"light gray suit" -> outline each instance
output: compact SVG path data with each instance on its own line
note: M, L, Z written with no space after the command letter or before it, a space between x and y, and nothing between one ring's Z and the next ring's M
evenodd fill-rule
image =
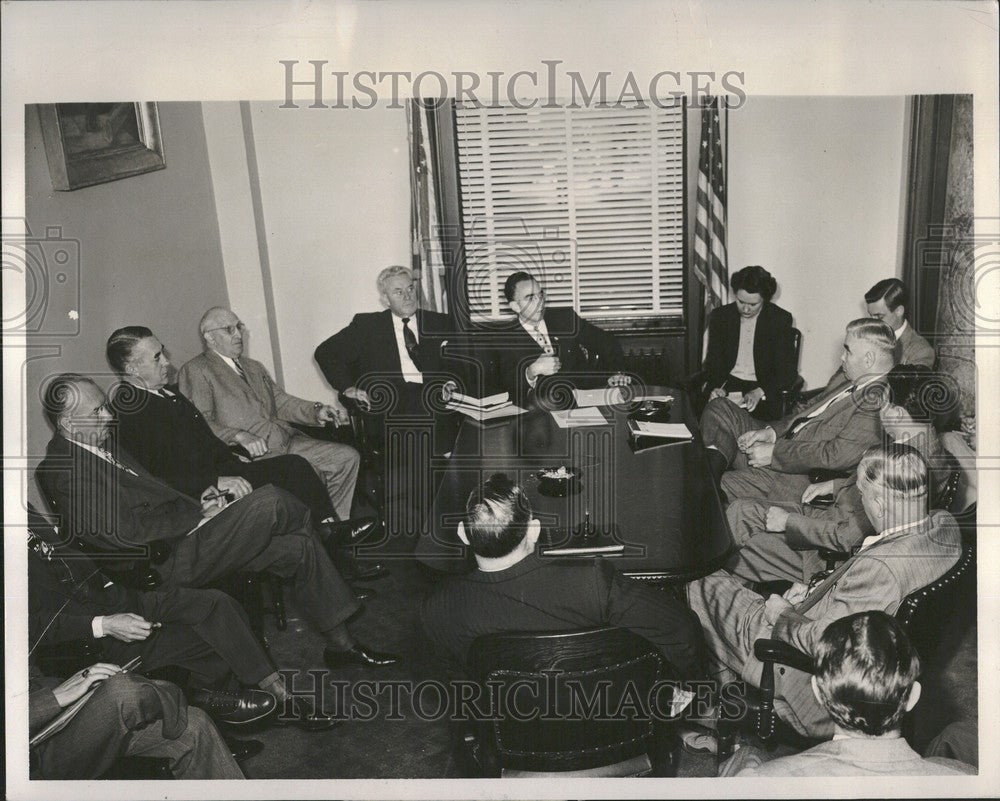
M808 654L812 654L828 623L859 611L881 610L893 615L906 596L936 580L956 563L961 553L961 538L955 521L947 512L937 511L916 526L895 533L862 550L816 588L796 609L805 608L804 614L792 610L782 615L772 629L763 616L765 599L748 588L731 574L721 570L687 585L688 602L702 622L711 661L720 680L730 680L737 676L757 687L763 665L753 655L753 643L760 638L782 639ZM802 734L813 737L832 737L832 721L812 693L808 674L786 667L776 673L775 709L778 715Z
M761 423L723 397L708 402L701 419L702 436L706 446L714 446L724 455L732 469L722 475L721 487L730 499L749 498L771 501L798 501L809 483L808 472L814 468L852 470L866 450L881 443L881 431L877 405L872 396L879 382L874 382L833 403L793 434L786 436L798 421L841 393L850 384L844 379L825 390L803 410L770 424L777 435L769 467L750 467L744 454L737 449L737 439L743 433L762 428Z
M923 758L901 737L891 739L874 738L847 738L828 741L800 753L768 761L759 750L751 747L741 748L726 764L720 772L720 776L774 777L901 776L953 775L976 774L976 768L959 761L940 757Z
M347 445L317 440L297 431L290 423L317 425L316 404L289 394L274 382L263 365L243 355L238 362L246 374L246 381L214 351L207 351L186 363L179 371L178 382L181 392L193 402L218 438L233 444L238 433L248 432L265 440L270 454L296 453L309 461L325 483L335 510L342 521L349 518L360 461L357 451Z

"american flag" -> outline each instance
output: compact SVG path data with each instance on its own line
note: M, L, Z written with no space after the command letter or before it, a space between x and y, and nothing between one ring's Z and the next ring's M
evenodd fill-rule
M706 313L728 301L728 265L726 247L726 181L720 130L719 98L715 98L702 111L701 137L699 159L699 171L696 204L695 244L693 265L696 276L705 288L705 307Z

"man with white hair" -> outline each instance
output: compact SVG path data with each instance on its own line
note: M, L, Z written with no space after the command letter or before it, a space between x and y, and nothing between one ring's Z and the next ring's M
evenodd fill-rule
M846 473L854 469L866 449L880 443L881 433L878 411L881 407L881 380L896 364L894 333L887 324L871 318L860 318L849 323L846 328L841 357L844 374L840 381L834 382L807 406L767 426L763 426L747 412L722 398L708 402L701 419L701 430L713 471L721 480L721 487L730 501L746 498L771 501L797 501L809 484L809 473L816 469Z
M349 445L316 439L294 428L291 423L320 426L330 422L347 423L348 413L336 396L330 404L308 401L289 394L277 385L261 363L245 355L247 328L231 310L214 306L203 314L199 329L205 345L204 352L187 362L178 373L179 390L191 400L217 437L227 443L241 446L255 459L266 455L297 454L309 462L323 481L339 520L348 522L360 464L359 453ZM386 572L381 566L368 564L363 567L350 564L357 578L373 578ZM370 528L366 522L358 528Z
M940 578L961 556L961 536L950 513L928 509L928 466L922 455L910 446L896 443L867 450L857 468L857 482L864 510L877 534L864 538L857 553L816 584L796 583L784 596L772 595L765 600L729 572L721 570L687 585L688 604L702 622L714 675L722 682L740 678L756 686L760 680L762 666L752 652L757 638L781 639L813 657L826 627L835 620L857 612L879 609L893 615L906 596ZM833 721L813 695L809 675L787 666L776 675L775 712L798 731L809 737L830 737L833 733ZM684 740L698 749L693 733Z
M424 417L433 416L435 421L435 453L449 452L458 426L454 415L443 411L442 390L453 382L461 385L465 366L447 352L449 337L454 338L454 327L448 315L421 309L418 286L413 272L404 266L389 266L378 273L377 288L384 311L356 314L349 325L320 344L315 350L314 357L330 385L339 393L387 416ZM381 441L381 425L375 436Z

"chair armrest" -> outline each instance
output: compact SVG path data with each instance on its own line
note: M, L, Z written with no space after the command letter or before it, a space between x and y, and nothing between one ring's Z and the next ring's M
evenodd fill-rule
M775 688L774 667L776 663L795 668L811 674L814 670L812 658L785 642L778 640L761 638L754 642L754 654L763 664L759 686L760 692L760 702L757 723L757 733L761 740L767 741L773 734L776 724L776 716L774 712L774 700Z
M780 640L760 638L754 642L754 655L760 662L785 665L811 674L814 670L813 658L786 642Z
M804 380L801 375L797 375L792 385L788 389L784 389L779 392L779 398L782 416L789 414L794 406L800 398Z

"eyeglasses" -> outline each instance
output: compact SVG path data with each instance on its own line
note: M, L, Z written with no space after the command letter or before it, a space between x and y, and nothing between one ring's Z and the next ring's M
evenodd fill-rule
M204 333L209 333L217 331L225 331L229 337L233 336L238 332L244 333L249 329L242 322L236 323L238 324L208 329Z
M411 284L405 288L396 288L387 293L395 297L412 297L416 295L417 289L416 284Z

